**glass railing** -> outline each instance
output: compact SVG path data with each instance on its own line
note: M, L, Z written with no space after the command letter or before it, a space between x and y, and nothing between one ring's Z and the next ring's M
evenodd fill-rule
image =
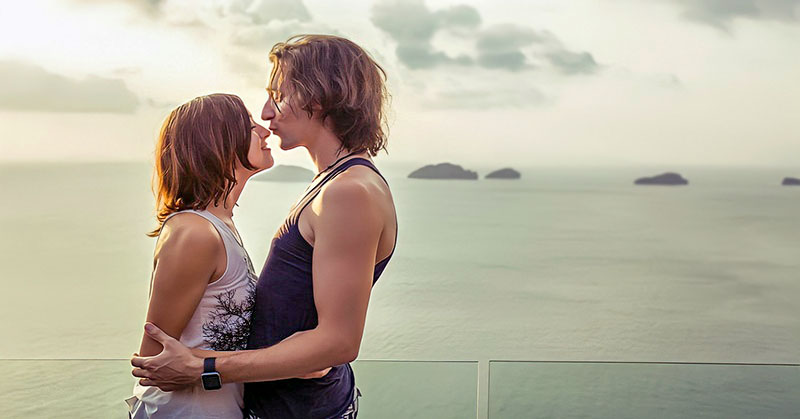
M123 400L130 397L135 379L130 374L131 368L128 359L106 360L0 360L0 418L127 418L127 409ZM359 407L359 417L370 418L475 418L477 402L477 362L397 361L358 360L352 364L362 396Z
M359 360L352 364L361 394L359 418L475 418L479 419L526 418L796 418L800 415L800 364L740 364L508 361L415 361ZM130 396L134 381L128 360L0 360L0 417L17 418L61 417L102 418L127 417L124 399Z
M536 362L490 361L488 417L493 419L518 418L715 418L723 419L754 418L800 418L800 365L668 363L576 362Z

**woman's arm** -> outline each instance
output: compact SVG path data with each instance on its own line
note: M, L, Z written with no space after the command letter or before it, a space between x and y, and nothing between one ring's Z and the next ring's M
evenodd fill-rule
M172 217L164 226L157 242L154 260L154 269L146 321L156 325L169 335L178 339L194 313L210 281L223 272L219 268L221 258L225 258L224 244L216 230L208 221L194 214L180 214ZM142 340L139 352L143 357L158 354L162 349L162 345L145 334Z

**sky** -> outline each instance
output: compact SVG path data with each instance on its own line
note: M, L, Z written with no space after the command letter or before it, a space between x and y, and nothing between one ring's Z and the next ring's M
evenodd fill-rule
M398 164L451 162L468 166L616 166L645 165L800 166L800 0L415 0L341 1L311 0L37 0L0 5L0 162L39 161L149 161L160 123L172 108L198 95L225 91L241 96L254 115L260 115L269 69L267 54L273 44L297 33L327 33L348 37L363 47L386 69L391 96L389 154L378 159ZM274 148L277 163L311 166L302 150L283 152Z

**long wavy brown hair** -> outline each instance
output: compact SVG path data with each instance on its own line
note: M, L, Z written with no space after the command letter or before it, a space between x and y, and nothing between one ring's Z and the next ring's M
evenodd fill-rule
M296 35L281 43L274 45L270 52L269 59L273 65L268 90L275 101L281 101L282 90L290 90L293 96L288 100L313 117L312 105L319 106L318 115L324 121L330 118L334 132L342 143L342 148L349 151L368 152L374 157L381 150L386 150L388 129L386 111L390 97L385 83L386 74L382 67L363 49L351 41L341 37L326 35Z
M156 216L159 226L148 234L151 238L158 235L167 217L172 213L187 209L203 210L213 203L224 203L236 183L235 169L237 161L248 170L255 170L247 157L249 150L252 126L249 114L243 102L238 96L227 94L213 94L196 98L174 109L166 118L159 133L155 154L155 166L153 178L153 190L156 200Z

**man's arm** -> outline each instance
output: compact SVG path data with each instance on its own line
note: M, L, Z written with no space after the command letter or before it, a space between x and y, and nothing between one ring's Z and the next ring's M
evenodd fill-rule
M325 187L311 209L318 215L314 226L313 283L315 304L318 314L318 327L301 334L296 334L271 347L234 353L217 360L216 367L224 382L249 382L278 380L305 374L331 366L351 362L358 356L372 283L377 248L383 225L381 216L368 188L344 175ZM202 372L202 360L171 344L174 351L166 351L157 357L132 359L133 366L144 367L133 371L136 376L145 377L142 384L151 385L179 383L183 380L197 380Z

